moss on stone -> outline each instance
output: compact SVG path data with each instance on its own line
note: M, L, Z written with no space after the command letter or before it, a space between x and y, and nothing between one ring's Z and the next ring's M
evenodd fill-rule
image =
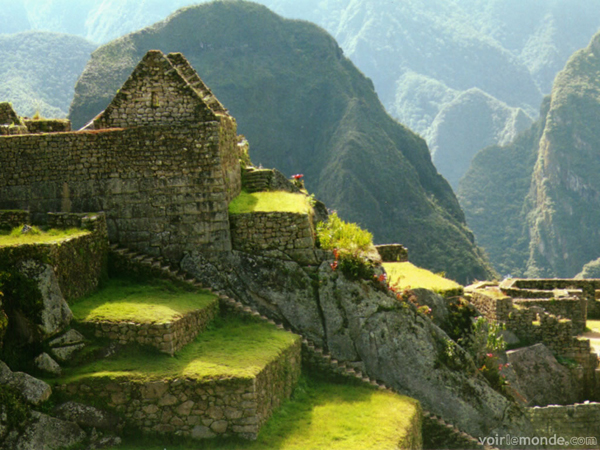
M308 214L312 211L307 195L278 191L271 192L260 192L252 193L242 192L240 195L233 199L229 206L229 214L239 214L255 212L288 212Z

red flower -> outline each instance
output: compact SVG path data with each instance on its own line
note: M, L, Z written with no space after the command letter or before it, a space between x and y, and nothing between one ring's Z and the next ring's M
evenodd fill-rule
M291 177L296 180L301 180L299 179L303 178L303 174L296 174Z
M492 353L488 353L485 355L489 358L492 358L493 356L493 354Z
M339 252L337 248L334 248L333 251L334 259L337 260L338 260L339 256Z
M333 271L335 271L336 270L338 266L338 262L336 261L332 262L334 263L330 263L330 266Z

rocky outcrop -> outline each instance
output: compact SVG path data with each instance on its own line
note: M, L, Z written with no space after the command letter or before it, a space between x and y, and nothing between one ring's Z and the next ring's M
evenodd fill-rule
M55 274L51 266L36 260L25 260L19 266L19 271L28 278L35 280L42 297L43 308L38 318L38 328L43 337L49 337L57 334L69 324L73 316L63 296Z
M485 435L491 431L523 430L527 428L527 420L515 406L494 390L478 373L470 357L459 346L452 352L447 350L451 341L444 332L407 302L401 302L371 281L350 281L339 271L334 271L326 259L317 267L302 267L294 262L249 255L235 251L212 261L200 254L188 255L182 262L182 268L204 282L253 307L262 313L284 323L327 350L332 358L349 364L403 393L421 401L424 407L452 422L474 435Z
M52 413L58 418L75 423L83 427L104 430L116 431L119 427L119 419L116 415L100 409L91 406L70 401L57 406Z
M508 368L503 370L511 386L518 394L517 398L526 402L527 406L544 406L552 404L560 404L564 405L574 403L578 400L576 383L569 370L558 362L550 350L544 344L537 344L532 346L518 349L507 352Z
M21 372L12 372L8 366L4 362L0 361L0 384L5 384L18 390L29 403L33 405L38 405L48 399L52 392L51 388L48 384L25 373Z
M14 432L10 433L3 444L3 448L18 450L38 450L42 449L55 450L72 447L83 442L86 438L85 432L77 425L71 422L67 422L36 411L32 411L32 420L22 433Z

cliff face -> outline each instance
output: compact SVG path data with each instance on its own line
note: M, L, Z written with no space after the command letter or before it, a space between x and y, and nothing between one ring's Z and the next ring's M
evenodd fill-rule
M573 276L579 272L584 264L600 255L600 179L598 175L600 168L600 34L597 34L587 48L574 54L556 80L544 131L539 143L537 159L533 174L530 196L531 211L528 216L531 238L529 259L526 273L531 276L550 275Z
M373 232L377 242L401 242L409 248L415 263L462 281L486 278L491 271L473 242L471 233L465 225L463 213L449 185L435 170L425 141L387 115L376 95L372 83L345 57L333 38L317 26L304 22L283 19L262 6L246 2L235 1L211 3L183 9L165 21L102 46L93 55L78 83L70 114L75 128L84 124L104 108L130 72L134 64L147 50L157 48L167 52L183 52L215 94L237 119L239 132L248 137L254 163L278 168L287 175L304 173L307 188L346 219L357 223Z
M596 34L588 47L575 53L555 80L551 96L542 107L541 118L532 128L505 147L491 147L478 154L468 172L461 182L459 194L469 222L475 231L479 241L488 251L493 263L500 272L536 277L545 276L571 277L579 272L584 264L600 256L600 245L598 224L600 220L600 180L597 176L600 166L600 34Z

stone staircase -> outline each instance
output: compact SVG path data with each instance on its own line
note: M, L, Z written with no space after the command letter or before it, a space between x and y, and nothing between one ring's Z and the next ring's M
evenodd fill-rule
M249 316L291 333L295 333L289 326L274 320L262 314L251 307L226 295L224 292L213 290L209 287L202 286L196 279L182 270L175 268L167 263L160 257L152 257L121 247L117 243L110 246L112 254L126 260L132 266L138 265L170 279L177 280L216 294L222 306L238 314ZM397 393L394 389L343 362L338 361L320 347L305 337L302 337L302 359L303 363L323 371L360 382L379 389ZM439 443L446 448L496 450L496 448L484 445L477 439L436 415L423 408L423 431L429 435L428 439L430 443Z

